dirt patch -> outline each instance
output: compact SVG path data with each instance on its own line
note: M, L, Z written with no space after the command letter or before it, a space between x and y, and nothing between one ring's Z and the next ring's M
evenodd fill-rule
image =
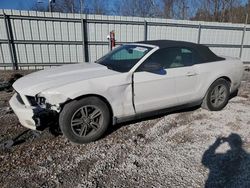
M127 124L120 125L112 130L105 138L89 144L83 145L78 145L70 143L62 136L55 137L46 130L35 137L32 132L24 138L24 141L8 149L0 150L0 177L1 187L204 187L205 183L209 181L213 168L209 167L203 158L211 146L214 146L218 137L227 137L233 133L238 134L243 142L243 148L247 155L250 151L250 131L249 127L250 107L250 73L245 71L244 80L239 91L239 96L231 100L224 110L217 112L210 112L199 108L165 115L159 117ZM14 92L1 91L0 94L0 142L7 140L27 130L18 123L17 118L8 107L8 101ZM236 174L232 174L233 178L238 178L237 182L249 183L247 179L250 179L250 174L247 157L241 164L244 168L239 168ZM0 80L6 80L12 72L0 71ZM228 141L217 148L226 155ZM244 187L245 184L232 184L228 187ZM225 162L224 167L231 166ZM26 74L27 72L20 72ZM217 157L215 161L219 160Z

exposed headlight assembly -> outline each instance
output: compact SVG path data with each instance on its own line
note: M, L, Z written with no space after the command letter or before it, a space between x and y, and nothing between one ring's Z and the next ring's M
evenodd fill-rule
M46 103L46 98L44 97L36 96L36 98L35 98L38 105L45 105Z
M40 96L39 94L35 96L35 100L37 104L38 105L43 108L46 108L46 98L42 96Z

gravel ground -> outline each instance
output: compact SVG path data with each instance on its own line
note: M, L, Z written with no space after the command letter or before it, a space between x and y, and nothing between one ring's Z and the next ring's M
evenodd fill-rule
M114 128L101 140L85 145L72 144L62 136L54 136L46 130L38 134L29 132L22 136L14 146L8 149L0 148L0 187L109 187L205 187L250 187L250 71L245 71L244 79L238 96L232 99L223 111L211 112L198 108L169 114L141 121L119 125ZM1 91L0 96L0 143L12 138L26 130L18 122L16 117L9 108L7 103L13 92ZM11 72L4 71L0 73L0 81L8 79ZM219 137L227 137L223 142Z

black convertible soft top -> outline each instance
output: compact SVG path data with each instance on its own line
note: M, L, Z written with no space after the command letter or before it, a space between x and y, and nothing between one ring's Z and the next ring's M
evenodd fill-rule
M225 58L220 57L213 53L207 46L190 42L181 41L167 40L151 40L147 41L140 41L135 43L138 43L151 45L158 46L161 50L162 48L181 47L185 47L190 48L196 51L199 55L201 59L202 63L209 62L225 60Z

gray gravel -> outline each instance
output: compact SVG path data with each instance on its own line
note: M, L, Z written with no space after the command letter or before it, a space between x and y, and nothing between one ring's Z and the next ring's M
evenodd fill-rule
M117 187L202 187L206 185L212 187L250 187L250 112L250 73L245 71L245 76L238 96L230 101L224 110L217 112L210 112L200 108L170 114L153 118L135 123L120 125L112 130L106 137L98 141L84 145L78 145L70 143L62 136L55 137L46 130L37 137L26 139L21 143L8 149L0 150L0 187ZM11 138L25 130L18 122L16 116L8 110L7 99L13 94L0 92L0 142ZM216 143L216 138L227 137L233 133L239 135L243 143L242 147L237 147L235 151L229 145L233 140L221 143L215 148L215 152L211 152Z

